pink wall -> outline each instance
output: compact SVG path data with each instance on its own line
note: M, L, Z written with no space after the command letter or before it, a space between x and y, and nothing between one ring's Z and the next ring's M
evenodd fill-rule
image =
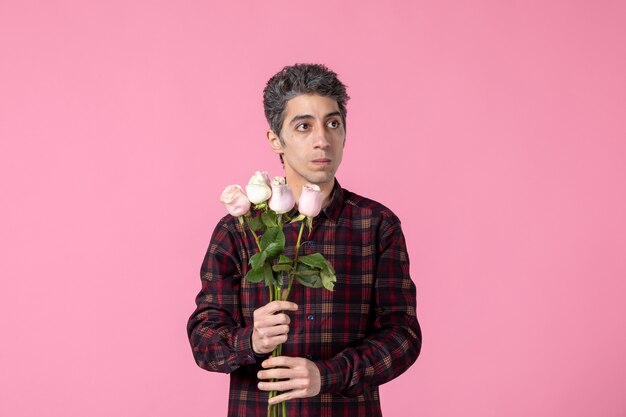
M411 1L382 3L357 1L273 2L2 0L0 7L0 375L0 415L9 417L214 416L225 415L228 376L204 372L194 365L184 330L199 285L198 270L213 226L224 211L217 198L227 182L245 182L255 168L280 174L280 165L264 141L261 91L266 80L284 65L304 61L322 61L337 71L350 88L348 143L339 179L345 187L385 202L404 220L424 335L423 355L407 373L382 388L385 416L453 417L537 416L626 416L626 255L626 7L624 1Z

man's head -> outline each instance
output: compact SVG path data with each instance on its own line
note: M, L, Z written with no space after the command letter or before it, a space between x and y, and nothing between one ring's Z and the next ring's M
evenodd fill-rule
M306 64L298 64L284 69L269 80L264 92L264 101L265 113L270 125L267 136L272 151L279 155L284 167L287 180L296 194L302 185L309 183L318 185L327 197L333 187L336 172L342 160L345 136L346 103L348 99L345 86L338 80L336 74L322 65Z
M281 132L285 115L285 109L288 101L296 96L306 94L314 94L330 98L336 101L345 127L346 117L346 104L349 99L345 85L338 79L336 74L325 66L320 64L297 64L284 68L270 79L265 87L263 97L264 111L271 130L282 140Z

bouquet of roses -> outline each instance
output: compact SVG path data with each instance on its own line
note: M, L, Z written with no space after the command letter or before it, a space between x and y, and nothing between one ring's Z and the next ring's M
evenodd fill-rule
M323 288L332 291L336 280L335 272L331 264L319 253L299 256L299 251L305 226L311 232L313 218L321 212L322 196L320 189L317 185L307 184L303 186L298 203L298 213L292 219L289 215L295 205L295 198L284 177L275 177L270 181L267 172L256 171L244 189L238 185L228 185L220 197L230 214L237 217L245 233L247 228L251 233L259 250L249 260L250 268L244 278L253 283L263 282L269 289L270 301L288 299L294 280L308 287L315 288ZM296 222L301 222L297 240L295 244L293 259L284 254L286 243L283 225ZM268 406L268 416L278 416L278 407ZM282 352L282 345L277 345L271 356L280 356ZM271 391L270 398L278 393ZM285 404L283 403L283 413L285 417ZM287 287L283 288L286 281Z

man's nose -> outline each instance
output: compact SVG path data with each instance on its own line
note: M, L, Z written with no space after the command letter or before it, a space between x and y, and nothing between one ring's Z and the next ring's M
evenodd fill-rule
M330 145L329 134L324 128L317 130L316 135L314 140L314 144L316 148L320 148L324 149L329 147Z

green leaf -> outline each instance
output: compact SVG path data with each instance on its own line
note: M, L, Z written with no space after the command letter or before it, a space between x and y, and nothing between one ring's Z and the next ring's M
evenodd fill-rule
M245 279L250 282L253 283L257 283L261 281L264 277L264 268L251 268L246 274Z
M294 261L290 258L284 255L280 255L278 262L278 264L292 264L293 262Z
M297 271L295 272L301 273L312 272L319 273L319 270L318 270L303 263L298 263L297 267L296 265Z
M325 259L325 261L326 265L324 269L328 271L334 275L336 274L336 273L332 265L329 261Z
M249 263L253 269L263 267L261 266L265 263L267 256L268 255L264 252L259 252L254 255L250 258Z
M261 216L262 222L269 228L278 226L277 219L277 214L272 211L267 211L269 212L264 212Z
M333 291L334 289L334 283L337 281L336 276L334 273L332 273L326 269L323 269L320 274L322 285L326 290Z
M304 220L307 217L305 216L306 215L300 214L294 218L289 222L292 223Z
M322 288L322 283L319 270L310 267L305 264L298 263L297 270L295 274L296 278L301 284L311 288Z
M272 268L269 264L266 263L263 267L263 277L265 281L266 286L275 285L276 285L276 281L273 273Z
M302 256L298 258L298 262L306 265L312 267L320 269L320 270L326 268L328 263L324 257L319 253L314 253L314 254Z
M276 242L271 242L264 251L267 255L268 260L269 259L274 259L283 252L284 248L280 246L280 244Z
M277 227L272 227L267 230L263 235L260 242L261 248L262 250L266 250L271 243L278 243L278 249L272 249L272 253L276 252L274 256L275 256L284 251L285 243L285 236L281 228Z
M277 271L275 272L282 271L289 271L293 269L292 265L288 264L277 264L272 266L273 271Z
M304 276L303 277L319 275L320 273L320 271L316 270L310 270L300 271L300 270L296 273L300 276Z
M250 219L250 223L249 224L251 229L256 232L265 228L265 226L260 216L258 216Z
M321 288L322 286L322 282L320 277L319 274L305 275L304 275L300 273L296 273L295 277L301 284L307 287L314 288Z
M275 285L279 286L280 288L283 284L283 280L284 274L281 272L274 272Z

